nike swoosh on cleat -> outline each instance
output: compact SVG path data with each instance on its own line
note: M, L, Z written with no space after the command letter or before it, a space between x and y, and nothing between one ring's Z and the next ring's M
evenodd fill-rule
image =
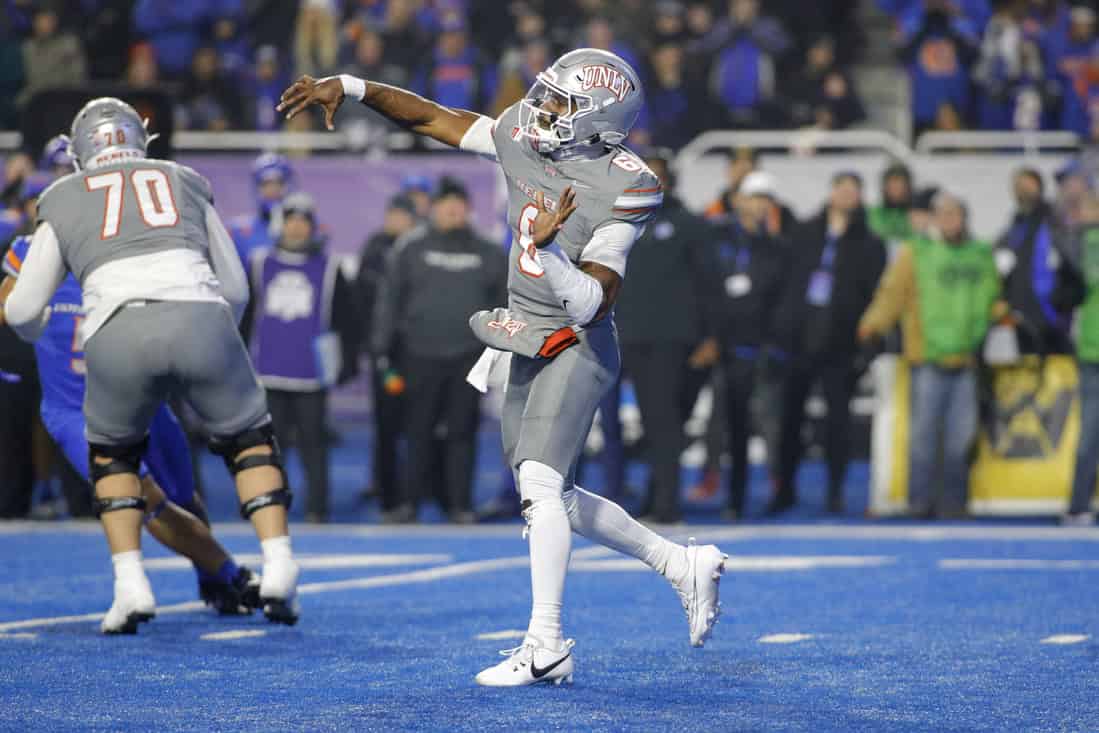
M543 677L562 663L572 655L570 653L559 659L552 664L544 668L538 668L532 658L531 663L531 673L534 679L539 679Z

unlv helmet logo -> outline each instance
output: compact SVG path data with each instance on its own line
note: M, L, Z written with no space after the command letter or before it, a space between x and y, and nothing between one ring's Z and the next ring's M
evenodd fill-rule
M631 81L623 74L613 67L600 65L582 67L582 90L586 91L596 88L607 88L621 103L633 88Z

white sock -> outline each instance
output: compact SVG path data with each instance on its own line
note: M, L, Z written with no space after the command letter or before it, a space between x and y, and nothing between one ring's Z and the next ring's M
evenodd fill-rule
M261 548L265 564L292 560L292 555L290 537L287 535L261 541Z
M561 622L562 601L571 548L571 531L568 517L562 499L563 476L545 464L525 460L519 467L519 487L529 531L528 536L531 564L532 612L527 635L535 637L550 649L560 649L564 641Z
M111 556L116 581L126 584L141 584L146 582L142 561L142 552L138 550L116 553Z
M679 583L685 576L688 569L685 547L664 538L635 520L617 504L575 485L572 490L565 492L564 502L572 530L597 543L641 560L673 583Z

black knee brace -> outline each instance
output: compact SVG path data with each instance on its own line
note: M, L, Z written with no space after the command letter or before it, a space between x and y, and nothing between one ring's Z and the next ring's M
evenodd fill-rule
M231 474L235 476L239 472L259 466L272 466L283 472L281 453L272 425L269 423L260 427L251 429L227 439L214 439L210 444L211 451L222 458ZM271 448L271 453L239 457L243 451L265 444Z
M242 518L249 519L255 512L272 505L282 505L289 511L292 504L293 495L291 490L287 488L280 488L255 497L241 504L240 511Z
M146 502L144 498L140 497L118 497L102 498L96 497L93 503L93 510L97 518L103 514L115 511L129 509L135 509L144 512L146 508Z
M94 443L89 443L89 474L93 487L100 480L108 476L128 473L139 475L140 465L148 445L148 436L138 443L124 445L110 445ZM109 463L101 464L96 461L96 457L112 459Z

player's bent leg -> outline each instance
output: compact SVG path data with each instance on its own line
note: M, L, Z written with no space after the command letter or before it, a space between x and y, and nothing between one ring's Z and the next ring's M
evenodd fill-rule
M572 530L597 543L641 560L665 577L679 595L688 619L691 646L702 646L710 635L720 613L719 585L727 557L714 545L696 546L692 537L687 546L671 542L635 520L623 509L613 502L575 486L563 495Z
M250 520L261 542L264 564L259 594L265 616L271 621L292 625L298 620L300 609L297 598L299 568L292 555L288 525L288 512L293 495L287 487L280 453L271 424L267 423L227 438L215 439L210 448L223 458L236 482L242 517Z
M562 498L563 476L551 467L528 459L519 466L518 477L523 516L526 520L531 562L532 611L527 633L522 645L504 652L505 660L479 673L475 681L485 686L519 686L551 682L558 684L571 680L573 672L572 641L564 639L561 626L562 601L571 547L571 531L568 517Z
M95 490L95 510L103 526L111 552L115 578L114 587L114 602L101 623L101 632L108 634L135 634L139 623L155 617L155 599L143 568L140 546L141 523L146 504L142 497L138 471L146 445L144 441L123 445L89 443L89 464L90 478Z
M143 494L147 504L145 524L151 535L168 548L189 559L203 574L199 589L202 600L222 615L249 615L259 604L259 578L247 568L238 566L214 537L208 526L198 517L169 499L150 475L142 479Z

